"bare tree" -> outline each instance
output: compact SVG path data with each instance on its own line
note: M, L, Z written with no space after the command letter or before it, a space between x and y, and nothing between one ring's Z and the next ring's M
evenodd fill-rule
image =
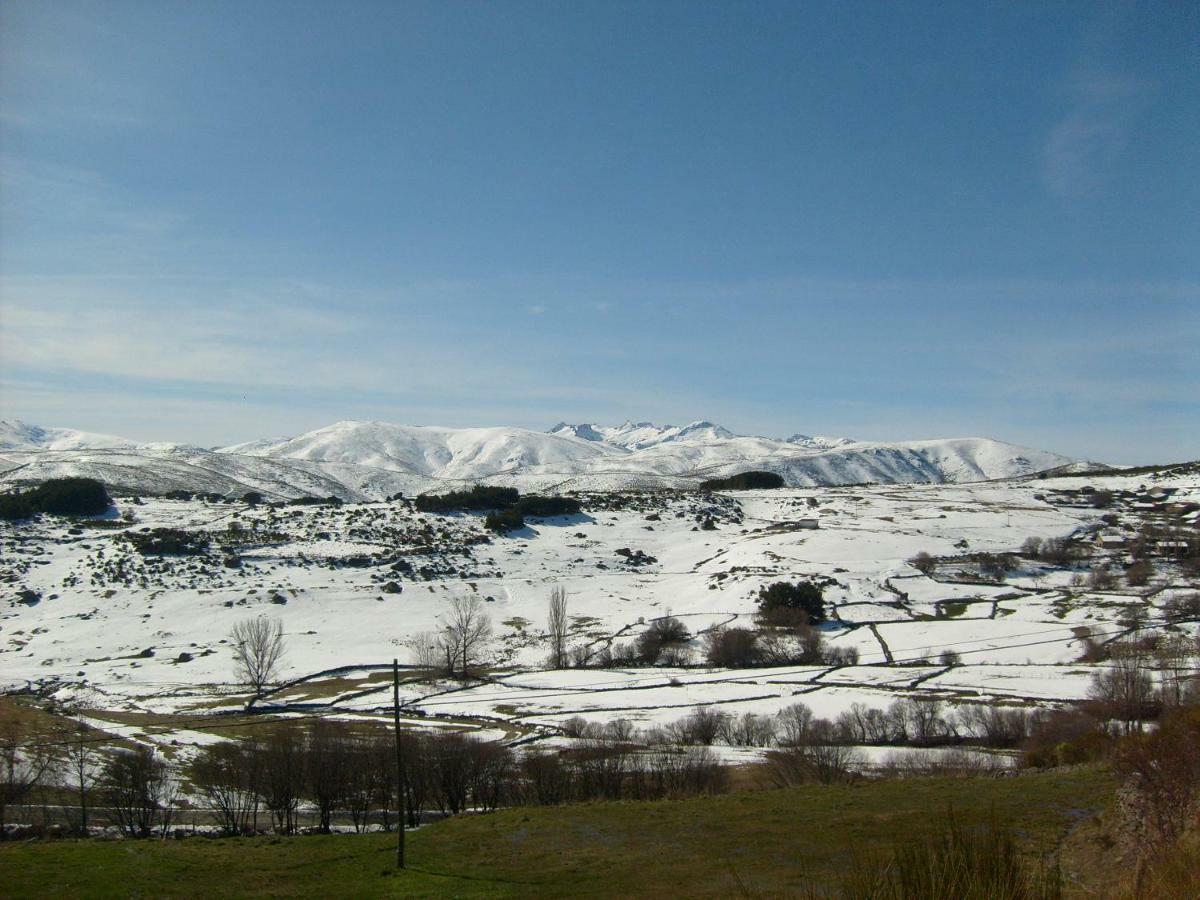
M466 677L472 664L477 662L482 647L492 635L492 626L490 618L484 610L483 601L477 596L460 596L452 599L444 636L452 649L462 676Z
M236 671L242 682L251 686L254 691L254 700L261 697L267 685L276 679L279 666L285 651L282 622L277 619L255 618L236 623L230 635L234 647Z
M561 669L566 668L568 662L567 643L568 632L567 597L566 590L560 586L555 586L551 591L549 601L548 624L547 629L551 647L550 664L553 669Z
M443 654L438 635L428 631L415 633L407 643L412 652L414 662L422 671L422 679L428 682L435 681L439 673L445 670Z
M110 756L104 768L102 783L105 800L113 821L123 833L131 837L149 837L156 827L168 827L174 794L167 765L153 748L139 747L131 751L121 751Z
M0 697L0 841L5 836L4 828L7 808L20 805L32 789L37 785L52 763L52 756L45 738L33 730L28 723L17 704Z
M235 836L255 831L259 802L257 791L262 778L260 770L263 754L256 745L246 745L236 742L221 742L201 749L191 769L191 781L212 808L214 816L225 834Z
M81 716L62 730L61 737L65 751L58 770L60 786L75 795L78 801L79 815L78 821L72 821L73 828L80 835L87 836L89 829L89 798L98 776L97 762L100 755L95 740L94 733Z
M1158 664L1160 680L1160 692L1163 704L1172 707L1182 706L1187 700L1189 693L1189 684L1194 678L1192 666L1192 646L1188 638L1180 634L1173 634L1163 637L1154 649L1154 655Z
M1104 717L1122 722L1126 734L1142 730L1142 721L1154 717L1158 700L1150 670L1148 652L1138 641L1128 639L1112 644L1113 662L1111 668L1096 673L1089 688L1089 699L1094 702Z

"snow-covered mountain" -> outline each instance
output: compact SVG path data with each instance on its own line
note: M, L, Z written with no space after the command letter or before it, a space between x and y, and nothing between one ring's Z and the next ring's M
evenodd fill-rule
M44 427L33 425L17 420L0 420L0 451L10 451L53 450L62 451L103 448L113 449L138 447L137 442L110 435L93 433L64 428Z
M706 420L679 427L627 422L619 426L559 424L548 433L513 427L451 428L345 421L292 438L249 442L214 451L169 444L144 445L58 429L42 429L17 423L0 459L0 484L25 484L67 475L96 476L118 492L155 494L175 489L235 495L252 489L271 496L335 495L347 500L378 499L401 491L408 495L479 481L541 491L693 487L699 480L755 469L777 472L792 486L861 483L926 483L965 482L1019 476L1072 463L1067 457L984 438L882 443L795 435L787 441L737 434Z
M733 433L723 427L707 421L697 421L685 426L658 426L649 422L634 423L627 421L619 426L602 426L591 424L572 425L563 422L550 429L550 434L578 437L585 440L603 442L629 450L637 450L666 443L715 441L737 437Z
M856 443L851 439L843 437L812 436L796 433L785 439L789 443L815 450L833 449L839 447L846 446Z

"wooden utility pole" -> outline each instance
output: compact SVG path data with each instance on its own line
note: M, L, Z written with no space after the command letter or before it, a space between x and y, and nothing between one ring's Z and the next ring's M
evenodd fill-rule
M397 775L398 817L398 837L396 863L398 868L405 869L405 833L406 799L404 763L402 750L399 708L399 676L398 659L394 658L393 663L393 710Z

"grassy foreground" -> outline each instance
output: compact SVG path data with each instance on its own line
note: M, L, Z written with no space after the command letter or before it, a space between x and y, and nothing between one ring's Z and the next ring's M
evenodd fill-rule
M1107 772L1085 769L998 779L938 778L744 793L677 801L612 803L506 810L487 816L461 816L409 834L409 870L399 873L393 868L395 836L385 835L161 841L71 841L0 844L0 891L5 897L380 896L427 897L579 896L766 896L835 884L839 873L906 839L919 837L952 807L963 823L986 821L993 809L998 822L1011 824L1030 853L1053 851L1075 823L1104 807L1115 786Z

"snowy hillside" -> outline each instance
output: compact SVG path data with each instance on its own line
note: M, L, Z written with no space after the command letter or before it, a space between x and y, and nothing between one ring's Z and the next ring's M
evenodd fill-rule
M706 420L683 426L658 426L644 422L613 426L561 424L548 433L513 427L453 428L345 421L292 438L245 443L213 451L173 444L137 444L123 439L5 422L0 449L0 483L19 485L72 475L96 477L121 494L160 494L172 490L239 495L253 489L269 496L334 495L347 500L378 500L400 492L410 495L460 483L484 481L531 491L605 490L636 488L687 488L704 479L755 469L776 472L795 487L865 483L957 483L1015 477L1072 463L1068 457L983 438L971 438L895 443L873 443L795 435L787 440L738 435Z
M702 421L679 427L627 422L619 427L559 424L549 434L516 428L453 429L368 422L343 422L288 440L237 445L222 452L265 457L375 467L434 478L477 479L498 476L608 476L618 482L622 476L702 478L728 474L753 467L779 472L793 486L863 482L962 482L1017 476L1071 462L1067 457L981 438L895 443L862 443L840 438L807 438L797 435L786 441L736 434L710 422Z
M70 429L36 426L17 420L0 420L0 451L22 451L45 450L64 451L101 448L134 448L138 446L136 442L110 435L92 433Z

